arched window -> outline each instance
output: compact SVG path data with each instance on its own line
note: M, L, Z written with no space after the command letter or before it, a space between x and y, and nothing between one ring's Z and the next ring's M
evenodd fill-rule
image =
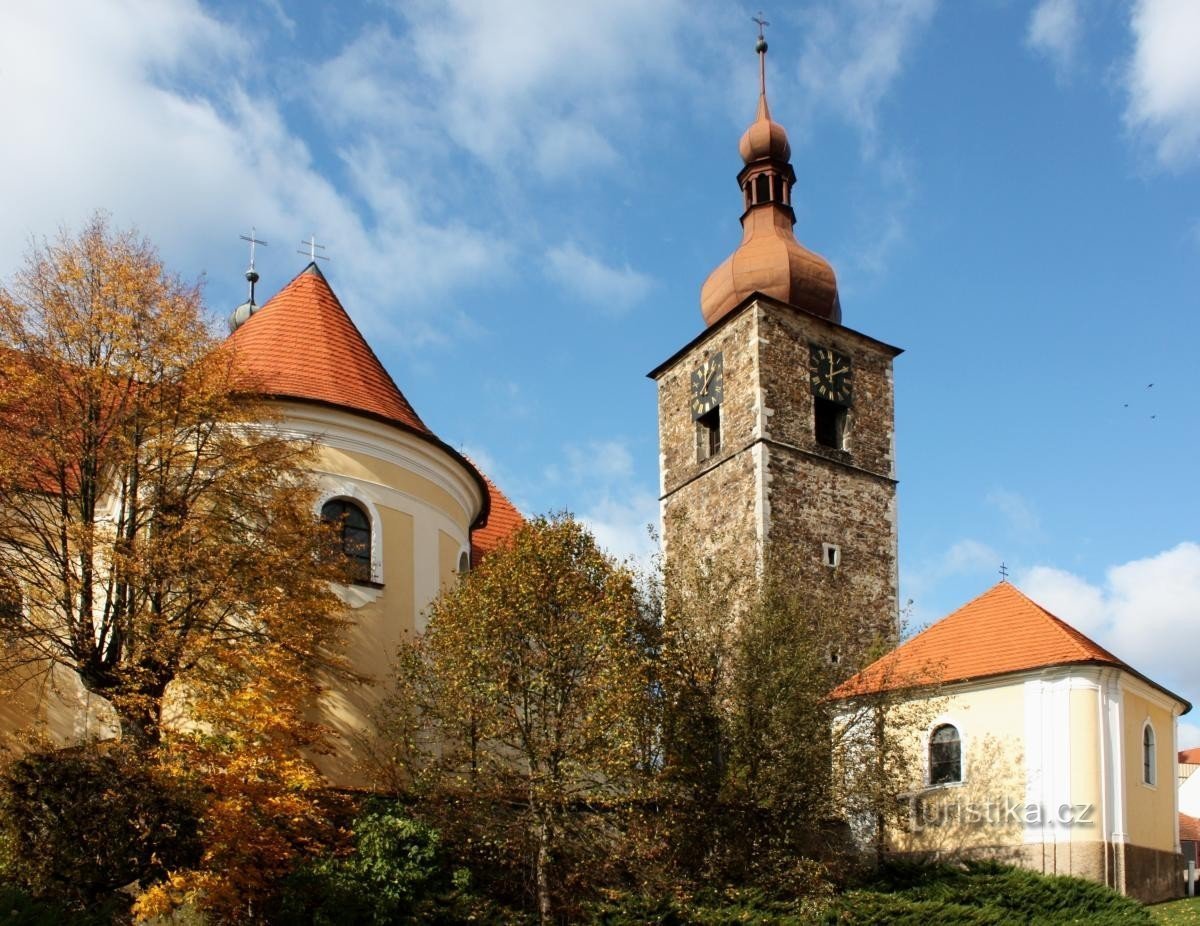
M341 537L341 550L350 562L355 580L368 582L371 578L371 527L369 517L359 505L346 499L338 498L326 502L321 508L321 518L327 522L340 525Z
M958 730L953 725L944 724L935 728L930 738L929 755L930 785L962 782L961 742Z
M1143 780L1145 784L1156 785L1156 742L1154 729L1148 721L1144 726L1142 747L1143 751Z

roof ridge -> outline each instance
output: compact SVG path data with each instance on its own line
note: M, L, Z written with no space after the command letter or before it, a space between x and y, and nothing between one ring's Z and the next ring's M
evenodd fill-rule
M1115 654L1092 639L1086 634L1071 625L1028 596L1013 583L1000 583L1007 584L1026 602L1034 607L1044 616L1048 619L1057 632L1067 639L1071 646L1077 650L1083 658L1095 658L1096 654L1083 644L1084 640L1094 650L1098 650L1116 663L1125 664Z
M1061 636L1065 638L1071 647L1075 649L1085 658L1092 656L1081 644L1079 637L1082 637L1098 649L1103 649L1088 637L1068 625L1061 619L1020 590L1016 585L1005 580L997 585L1006 585L1026 603L1033 606L1042 616L1049 619L1051 625Z

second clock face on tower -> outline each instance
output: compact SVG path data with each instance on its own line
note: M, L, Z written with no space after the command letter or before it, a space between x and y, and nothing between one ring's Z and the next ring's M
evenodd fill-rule
M691 376L691 409L694 420L700 418L722 402L723 398L723 355L719 352L708 357Z
M851 405L853 385L851 363L848 357L825 346L810 344L810 380L813 395L843 405Z

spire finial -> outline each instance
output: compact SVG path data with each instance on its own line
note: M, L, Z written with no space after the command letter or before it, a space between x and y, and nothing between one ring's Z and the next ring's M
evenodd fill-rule
M1001 582L1007 582L1009 571L1006 565L1006 563L1002 562L999 571L1001 578Z
M764 28L771 24L763 18L763 12L759 11L757 15L751 18L758 26L758 39L756 45L756 52L758 53L760 61L760 96L765 99L765 59L768 45L765 39Z
M256 228L252 226L250 236L240 235L241 240L249 241L250 247L250 252L249 267L245 274L246 278L249 283L249 296L248 303L254 305L254 288L259 276L255 268L255 249L256 245L268 246L267 242L256 238Z

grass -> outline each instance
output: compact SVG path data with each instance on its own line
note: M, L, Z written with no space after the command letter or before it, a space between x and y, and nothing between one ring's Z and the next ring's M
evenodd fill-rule
M1148 907L1156 923L1176 926L1200 926L1200 897L1193 897L1159 904Z

